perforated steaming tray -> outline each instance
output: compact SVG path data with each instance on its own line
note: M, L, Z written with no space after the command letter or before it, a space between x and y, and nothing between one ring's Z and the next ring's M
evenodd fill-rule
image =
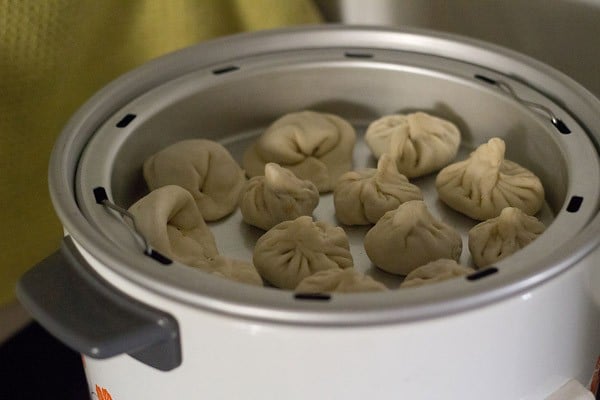
M376 162L362 138L366 126L380 116L400 112L424 111L452 121L462 131L462 145L456 160L464 159L473 148L493 137L503 137L507 146L506 157L528 168L541 178L546 191L546 203L538 216L549 228L541 237L525 249L492 267L519 268L523 261L545 251L582 228L596 209L599 186L585 183L599 181L596 155L589 140L575 120L553 101L519 81L475 65L424 54L396 51L333 48L289 51L246 57L223 64L200 69L159 86L138 97L115 113L92 137L80 161L76 180L78 201L89 219L121 248L127 251L142 251L118 217L97 204L92 192L98 187L105 188L111 201L125 208L147 193L141 170L142 163L147 157L172 143L189 138L208 138L222 143L240 164L243 152L269 124L286 113L309 109L337 114L351 122L360 134L354 150L354 168L374 167ZM222 255L251 261L254 243L264 232L243 222L238 210L222 220L209 224ZM472 265L466 239L467 233L477 222L450 209L439 201L434 185L435 173L411 181L422 189L426 203L433 214L459 231L463 238L462 264ZM370 226L358 227L343 226L349 238L355 267L393 288L403 279L374 268L364 251L363 238ZM337 225L331 193L322 195L314 218ZM564 212L574 197L586 197L583 209L576 213ZM586 176L586 181L572 178Z

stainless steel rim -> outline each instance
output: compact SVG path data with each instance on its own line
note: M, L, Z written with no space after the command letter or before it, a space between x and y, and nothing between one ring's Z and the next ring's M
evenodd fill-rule
M211 311L246 318L296 324L329 325L355 325L411 321L435 317L482 306L531 289L573 266L599 244L600 217L596 216L579 234L556 252L539 259L537 272L522 279L504 279L482 280L458 296L451 285L444 285L434 296L415 293L410 300L389 294L383 295L335 296L327 302L296 301L292 293L246 287L206 276L200 292L174 285L165 272L143 273L127 267L130 259L113 248L107 238L97 231L83 215L75 199L74 182L78 158L89 139L100 125L118 109L134 98L154 87L184 74L206 66L226 66L230 60L246 56L288 50L292 48L315 48L388 49L430 54L480 64L503 73L519 70L518 80L526 82L569 111L587 129L595 143L599 142L600 122L600 103L591 94L564 75L538 62L502 48L458 37L416 30L388 30L334 26L306 28L238 36L217 40L180 51L147 64L114 81L91 99L75 114L56 143L50 166L50 189L55 208L66 229L89 255L124 277L158 294ZM148 258L148 271L156 270Z

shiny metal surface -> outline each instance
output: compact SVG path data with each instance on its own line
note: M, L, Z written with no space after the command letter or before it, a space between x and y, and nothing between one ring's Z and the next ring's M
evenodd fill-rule
M512 88L507 96L470 76L471 70L455 63L445 67L452 72L443 72L443 63L431 57L373 52L371 61L365 62L346 57L342 50L289 52L237 61L238 69L229 76L215 77L211 70L202 70L155 89L122 108L96 132L81 160L77 182L79 203L91 221L119 246L129 242L128 238L96 204L95 187L105 186L119 205L126 208L147 193L141 172L142 162L159 149L178 140L208 136L222 143L240 164L244 152L269 123L286 113L306 109L333 112L352 120L359 134L353 160L354 169L376 166L376 161L362 138L366 126L381 115L418 109L442 115L462 127L464 142L457 160L464 159L474 147L497 135L507 139L509 157L532 169L546 181L547 195L553 207L546 204L539 217L546 225L550 224L571 192L582 193L583 188L568 189L568 172L594 175L587 166L576 162L578 158L564 153L560 138L547 115L545 120L528 111ZM221 254L245 260L252 260L254 244L264 232L243 222L238 209L232 216L208 224L215 237ZM457 229L463 238L462 264L473 266L467 246L467 233L477 222L450 209L438 200L434 173L413 181L423 190L429 209L437 216ZM355 268L396 289L403 278L382 272L372 264L364 251L363 238L371 226L355 227L343 226L349 237ZM333 204L333 195L321 195L320 203L314 214L315 219L338 225ZM576 233L591 217L582 212L577 220L568 219L568 230L562 229L561 236L568 237ZM126 115L137 115L130 126L120 128L118 122ZM546 235L550 249L556 245L556 235ZM520 85L524 95L536 95ZM510 86L502 81L502 90ZM136 251L130 245L124 251ZM556 161L546 166L548 159ZM547 150L533 152L533 148ZM531 254L542 254L539 249Z
M341 27L295 30L230 38L191 48L151 63L119 79L88 102L66 127L53 155L50 180L53 199L61 220L78 242L109 268L147 288L168 297L212 311L247 318L316 325L351 325L411 321L478 307L534 287L570 267L597 246L598 156L591 140L600 126L598 101L566 77L537 62L499 48L462 39L414 31L387 31ZM547 201L557 217L542 239L499 265L499 273L475 282L460 281L437 285L434 290L394 291L383 294L336 296L326 303L298 302L290 292L247 287L202 274L183 266L159 267L152 260L131 250L126 241L113 234L119 229L95 215L100 206L89 203L89 186L104 185L116 204L127 205L144 191L140 172L141 160L164 145L197 134L200 125L203 137L222 139L236 153L249 139L278 115L306 107L338 113L360 126L377 116L398 110L425 109L454 120L463 129L466 148L495 135L506 138L509 158L530 168L541 177L548 191ZM546 106L572 129L571 135L561 135L552 125L502 92L472 78L476 73L507 81L520 96ZM115 137L106 148L94 148L95 134L123 119L123 112L137 116L125 134ZM583 193L586 200L577 214L565 213L566 199ZM85 160L97 151L104 161L83 162L76 172L78 158L86 148ZM232 65L239 68L228 74L217 74L213 71ZM242 240L231 240L234 249L248 249ZM76 204L73 184L77 171L79 195ZM355 55L369 53L368 60ZM357 160L369 161L359 153Z
M503 46L535 58L563 72L593 92L596 97L600 96L600 75L596 71L600 62L594 37L600 36L600 2L596 0L490 0L486 1L470 0L422 0L416 1L372 0L365 4L364 0L316 0L327 21L347 24L372 25L391 27L412 27L462 35Z

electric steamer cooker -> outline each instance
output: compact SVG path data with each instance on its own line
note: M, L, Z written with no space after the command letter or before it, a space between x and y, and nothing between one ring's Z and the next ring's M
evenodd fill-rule
M116 399L206 398L211 399L334 399L392 398L421 399L542 399L574 382L589 387L600 350L599 192L600 172L597 144L600 137L600 102L574 81L545 65L512 51L469 39L419 30L387 30L361 27L323 26L234 36L203 43L157 59L117 79L94 96L73 116L55 145L50 166L50 192L65 231L62 249L26 273L18 285L18 298L43 327L82 354L91 392ZM287 113L306 109L335 113L351 121L360 134L353 158L355 168L376 164L361 137L367 124L385 114L423 110L454 121L463 133L459 160L494 135L505 139L508 158L527 167L540 177L546 190L546 204L539 216L549 226L544 234L521 251L469 276L422 288L396 290L400 280L376 269L367 258L361 241L369 227L347 228L356 267L388 285L392 290L383 293L310 295L235 283L174 262L154 250L125 221L124 210L147 192L140 169L145 158L170 144L188 138L208 138L224 144L239 162L246 147L274 120ZM242 223L239 210L223 220L209 224L221 254L250 261L254 244L263 232ZM435 174L413 181L423 189L430 211L463 233L463 264L470 264L465 232L476 223L443 205L434 190ZM314 217L336 224L331 194L325 194Z

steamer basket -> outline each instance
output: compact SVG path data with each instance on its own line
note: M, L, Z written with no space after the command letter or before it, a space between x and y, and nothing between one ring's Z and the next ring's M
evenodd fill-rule
M189 318L223 318L256 326L275 326L301 342L306 329L340 330L343 338L368 329L386 331L435 324L454 315L457 322L469 315L493 314L493 309L553 286L568 275L598 283L598 274L591 272L598 259L600 166L596 145L600 131L600 103L584 89L560 73L533 60L498 47L460 38L419 31L393 31L339 26L280 31L231 37L192 47L154 61L118 79L91 99L71 120L56 145L49 170L53 202L69 236L68 252L80 255L75 264L86 264L93 281L105 282L159 312L153 321L160 321L177 344ZM361 137L368 123L386 114L422 110L453 121L462 131L462 146L457 159L464 159L473 148L495 136L506 140L507 158L525 166L541 178L546 191L546 203L538 217L549 226L545 233L525 249L468 277L416 289L396 289L401 279L377 270L365 255L362 240L369 227L347 228L356 267L393 289L380 293L304 296L270 287L258 288L227 281L147 252L112 205L126 208L147 193L141 171L143 160L171 143L190 138L208 138L224 144L239 163L244 150L272 122L284 114L307 109L333 113L348 119L360 134L354 153L354 168L376 165ZM129 339L98 343L69 326L69 314L35 300L32 278L25 278L20 289L22 301L57 335L85 354L101 358L125 353L165 371L179 366L177 355L157 363L146 361L156 358L156 351L144 352L147 344L128 349ZM242 223L240 211L209 225L222 255L251 260L253 245L263 232ZM435 173L412 182L421 187L432 212L463 233L463 264L471 264L465 233L477 223L440 203L434 185ZM598 330L598 293L587 291L577 303L594 327L583 336L591 338ZM336 225L331 194L324 194L314 216ZM589 363L600 351L597 345L587 344L586 366L566 377L590 377ZM328 386L323 392L300 390L299 395L341 395ZM503 394L531 393L533 383ZM422 397L413 388L393 393ZM453 332L449 336L460 335L467 323ZM146 343L159 340L143 335ZM557 388L556 379L548 387Z
M597 211L600 178L597 153L583 127L563 108L540 92L508 76L480 66L428 54L364 48L330 47L310 49L291 49L241 57L210 65L165 83L141 95L115 112L100 126L87 146L78 167L76 182L78 204L87 217L112 243L113 251L126 253L129 260L140 259L126 267L142 274L167 271L146 256L125 225L98 203L94 190L103 187L111 201L126 208L147 193L140 168L146 158L172 143L189 138L208 138L223 143L240 164L243 152L270 123L286 113L307 109L334 113L351 121L359 132L378 117L393 113L423 110L451 120L461 128L464 146L457 159L465 158L473 148L493 137L502 137L507 143L507 158L527 167L540 177L546 189L547 205L538 216L550 227L540 238L517 254L461 282L448 282L442 286L348 298L344 295L317 306L298 302L293 293L245 288L245 298L238 298L238 285L221 282L206 283L206 274L177 265L170 266L166 276L156 276L159 285L169 282L201 301L206 289L209 297L246 306L267 307L282 313L280 318L301 323L332 324L364 323L368 312L369 324L379 312L389 313L381 319L419 318L447 312L452 303L469 299L475 302L490 301L496 296L523 289L523 282L546 279L555 272L549 260L587 224ZM234 215L209 225L214 234L221 254L251 261L254 242L265 232L245 225L238 210ZM434 184L435 174L413 181L424 190L426 202L437 215L464 234L463 264L471 264L465 235L477 222L449 209L438 200ZM365 254L362 240L369 227L344 227L350 236L356 267L395 288L400 280L375 268ZM314 218L339 225L334 216L332 194L322 196ZM360 135L354 156L354 168L374 166L375 162ZM539 110L546 107L571 133L561 133L549 114ZM570 202L584 199L576 213L567 211ZM428 309L421 307L422 302L435 303ZM410 314L411 305L421 308ZM524 101L534 102L535 106L527 106Z

